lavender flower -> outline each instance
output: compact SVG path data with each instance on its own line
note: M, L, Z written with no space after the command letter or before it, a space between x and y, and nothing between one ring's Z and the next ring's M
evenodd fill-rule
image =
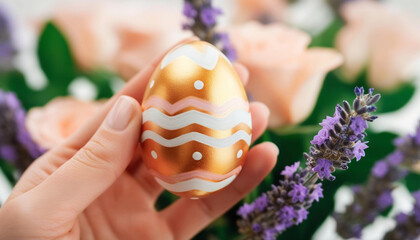
M31 138L25 127L25 113L19 101L14 93L8 93L0 90L0 157L14 165L21 173L31 164L33 160L39 157L44 152Z
M397 223L394 229L385 234L384 240L388 240L399 239L410 240L414 240L419 238L420 232L420 190L411 195L414 197L415 201L414 207L411 213L407 214L401 213L396 215L395 219Z
M285 168L281 173L283 180L279 180L279 185L272 185L272 189L264 194L252 203L243 205L238 211L238 215L242 217L237 223L240 231L248 239L273 239L289 227L299 224L305 220L309 214L308 210L314 201L319 201L323 196L322 183L316 183L318 179L324 179L335 180L331 173L337 168L345 170L349 161L359 155L364 157L364 151L367 142L361 142L366 135L367 121L372 121L376 118L370 115L368 108L379 100L380 95L373 95L371 90L365 95L362 88L356 88L356 98L354 102L354 111L345 100L342 106L337 106L333 117L328 117L319 124L323 127L311 142L314 146L310 147L310 154L305 153L304 155L308 162L306 168L299 168L299 162ZM389 204L384 194L381 204L385 205Z
M12 69L13 58L16 52L15 47L13 43L12 36L12 28L10 20L10 18L3 7L1 5L0 7L0 71L6 71Z
M233 61L237 58L236 53L229 39L229 36L225 33L216 32L215 28L217 21L217 17L222 14L221 9L212 6L212 0L185 0L184 3L183 14L187 19L183 26L183 30L190 30L197 36L202 40L209 42L218 47L229 59Z
M397 160L401 160L401 165L405 166L403 167L411 168L415 165L420 162L420 121L414 134L409 134L403 137L397 138L394 142L398 150L395 156L395 158L400 158ZM402 158L403 160L400 159Z
M275 239L276 236L293 225L297 225L306 219L308 214L307 209L312 205L313 201L317 201L323 197L322 192L321 184L314 184L313 179L309 185L307 181L311 173L306 169L298 168L300 162L297 162L291 166L286 167L286 170L282 172L284 179L280 181L278 186L273 185L272 190L267 192L250 204L245 204L238 210L238 214L243 218L238 221L238 225L241 233L248 237L253 238L260 237L266 239ZM255 231L255 223L262 227L263 230ZM264 204L259 203L262 201Z
M319 178L324 179L335 180L331 173L338 169L345 170L349 167L347 165L353 159L360 160L365 154L364 150L368 147L366 142L362 142L366 135L367 123L372 121L378 117L369 114L377 109L372 107L380 98L380 94L373 95L373 88L368 94L364 94L364 89L356 87L355 90L356 98L353 102L353 111L348 101L343 101L343 105L337 105L335 113L333 117L328 117L319 124L323 127L318 133L311 142L312 146L309 153L304 154L309 168L317 173Z
M405 177L407 172L405 170L395 167L392 162L392 153L388 157L383 160L377 162L372 169L368 182L365 186L358 186L354 191L354 202L346 207L345 213L334 213L333 216L337 223L337 231L343 238L360 238L362 229L373 222L376 216L380 215L380 212L392 205L393 199L390 193L394 187L394 182L399 180Z
M345 213L335 213L333 215L337 223L337 231L343 238L360 237L363 228L374 221L375 217L382 211L392 205L393 201L391 194L395 182L404 178L407 173L407 168L410 169L420 161L420 144L417 143L416 139L420 134L420 123L415 134L397 138L393 141L396 149L383 160L376 162L372 169L366 186L358 187L354 192L354 201L351 205L347 206ZM402 224L408 216L403 215L399 215L397 221ZM411 239L410 238L390 238L388 239ZM420 196L415 196L420 198ZM419 217L420 219L420 210Z

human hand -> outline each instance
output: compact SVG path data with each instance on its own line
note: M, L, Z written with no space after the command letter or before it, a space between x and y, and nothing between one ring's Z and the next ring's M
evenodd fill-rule
M83 127L64 142L39 158L28 168L14 188L9 198L0 210L0 239L177 239L187 239L192 237L207 225L226 211L260 183L274 166L278 153L277 147L271 143L264 143L257 145L250 150L242 171L233 183L218 193L204 199L196 200L181 198L162 211L157 211L154 206L157 199L163 190L150 174L142 163L139 139L141 120L141 110L138 102L142 99L147 82L161 58L158 58L134 78L117 94ZM260 136L266 127L269 111L262 103L250 103L252 117L253 129L252 133L253 141ZM242 65L234 65L242 80L246 82L249 74Z

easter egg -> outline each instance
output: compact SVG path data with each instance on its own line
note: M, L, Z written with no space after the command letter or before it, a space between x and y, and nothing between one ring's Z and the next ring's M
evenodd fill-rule
M211 44L201 41L195 41L178 46L164 56L149 80L142 103L143 116L142 120L141 141L144 163L157 182L167 190L179 196L195 199L212 194L224 188L234 181L242 169L251 141L251 117L248 100L243 85L231 63L224 54Z

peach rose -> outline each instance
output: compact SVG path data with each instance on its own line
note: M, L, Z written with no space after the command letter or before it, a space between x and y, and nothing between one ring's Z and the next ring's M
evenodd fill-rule
M56 11L53 17L53 22L57 24L67 37L77 63L84 69L106 68L118 71L124 79L128 79L138 71L148 62L167 48L189 35L181 29L182 12L176 8L154 4L127 2L99 2L81 2L63 6Z
M34 141L42 147L46 149L50 149L59 144L83 125L103 104L103 102L92 102L82 101L69 97L60 97L54 99L43 107L39 107L33 108L28 112L26 120L26 126Z
M288 0L236 0L236 4L237 8L236 17L239 21L245 21L255 19L265 20L263 19L274 21L282 20L284 11L285 11L288 5Z
M339 66L342 62L342 58L340 54L333 49L317 48L306 49L311 39L306 33L280 24L262 25L255 22L251 22L235 28L230 31L232 42L237 51L238 57L238 61L246 66L250 72L250 77L247 89L253 99L264 103L271 109L271 115L269 121L269 126L274 127L286 124L295 124L303 121L312 111L315 104L325 76L327 72Z
M344 75L351 80L356 78L367 65L368 67L368 79L371 85L383 89L392 89L405 80L413 76L416 65L420 59L420 21L406 13L390 7L379 2L365 1L356 1L345 4L342 9L342 14L347 24L339 33L336 40L336 46L342 53L345 60L342 70Z

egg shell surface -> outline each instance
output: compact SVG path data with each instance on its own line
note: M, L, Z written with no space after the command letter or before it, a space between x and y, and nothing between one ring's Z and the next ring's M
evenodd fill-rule
M142 104L143 117L142 122L141 142L143 154L143 161L157 182L169 191L179 196L195 199L213 194L229 185L237 177L241 170L245 160L251 140L251 134L252 126L248 100L243 85L229 60L217 48L210 44L202 41L195 41L178 46L164 56L148 83Z

